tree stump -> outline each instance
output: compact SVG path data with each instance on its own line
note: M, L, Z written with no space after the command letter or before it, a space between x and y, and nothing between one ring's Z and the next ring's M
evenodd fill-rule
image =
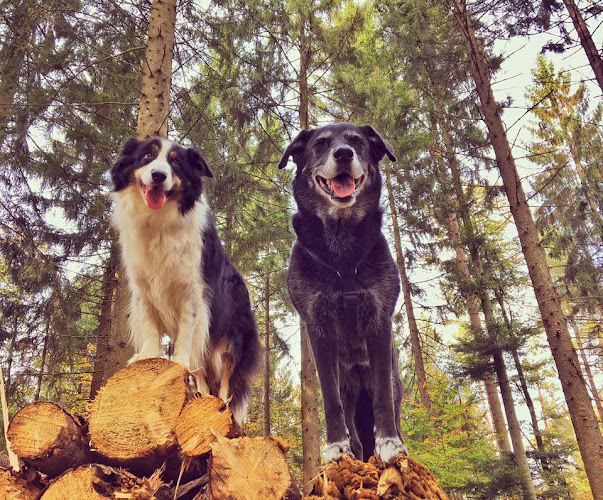
M41 500L57 500L76 499L97 500L121 498L135 500L147 500L163 498L167 498L166 489L162 482L155 477L141 479L124 470L97 464L90 464L68 471L54 481L42 495Z
M180 365L160 358L152 358L133 363L110 378L104 388L99 392L90 409L89 430L91 449L104 457L108 463L129 468L141 475L149 475L159 467L175 450L176 440L174 431L177 419L187 401L192 395L188 384L189 372Z
M25 479L22 475L13 473L9 470L0 470L0 497L4 500L37 500L39 497L42 490L42 486L32 481Z
M47 402L37 402L23 408L14 416L9 425L7 435L13 450L26 464L51 477L55 477L68 469L88 462L89 458L86 436L81 427L72 416L55 403Z
M379 499L390 500L403 498L414 500L419 499L448 500L448 497L437 483L428 469L411 458L399 455L391 466L387 466L377 458L371 457L368 463L353 459L350 455L345 455L341 461L329 464L323 468L323 473L315 480L312 494L306 498L310 500L323 499Z
M266 499L276 500L285 499L290 500L301 499L300 493L288 468L282 447L282 441L270 438L250 438L246 437L230 440L217 435L216 442L210 444L212 451L210 462L210 472L209 497L216 500L227 499L247 500Z
M232 413L225 403L219 398L211 396L195 398L187 404L177 419L175 428L176 438L182 454L186 457L195 458L211 452L210 444L216 440L216 435L231 438L240 436L242 432L235 422Z

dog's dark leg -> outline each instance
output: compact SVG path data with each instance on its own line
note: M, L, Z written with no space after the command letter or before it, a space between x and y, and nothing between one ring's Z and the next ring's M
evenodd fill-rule
M396 422L396 414L394 406L392 363L384 361L392 359L392 336L391 321L386 324L382 324L380 329L371 337L371 341L367 342L367 348L369 357L372 383L374 391L373 408L375 427L375 454L386 463L390 463L399 453L408 453L400 438L398 430L399 426Z
M345 421L342 401L340 393L337 343L322 333L319 328L308 325L308 331L316 363L323 396L327 433L327 447L323 458L328 462L340 460L344 453L352 454L349 435Z
M363 456L363 446L359 436L356 424L356 410L360 391L359 387L354 387L349 384L341 388L341 394L343 402L345 422L349 431L350 439L350 447L355 457L362 458Z

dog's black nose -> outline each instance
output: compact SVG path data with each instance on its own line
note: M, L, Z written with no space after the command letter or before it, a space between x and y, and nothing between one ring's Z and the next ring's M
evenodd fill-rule
M161 183L165 181L167 176L167 175L164 171L158 170L154 170L151 172L152 180L157 183Z
M349 146L342 146L335 150L333 154L335 160L340 161L350 161L353 159L354 155L354 149Z

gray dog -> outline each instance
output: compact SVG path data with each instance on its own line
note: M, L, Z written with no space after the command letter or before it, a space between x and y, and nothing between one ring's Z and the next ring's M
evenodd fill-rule
M288 276L288 287L292 302L306 324L316 362L324 400L328 442L325 461L339 460L344 452L366 460L374 453L386 463L407 450L402 442L399 423L402 388L393 347L392 317L400 289L398 271L381 228L382 212L379 202L382 184L378 164L385 154L395 162L393 148L372 127L339 123L301 132L287 148L278 168L283 168L291 156L298 167L292 185L298 209L292 220L297 239L292 251Z

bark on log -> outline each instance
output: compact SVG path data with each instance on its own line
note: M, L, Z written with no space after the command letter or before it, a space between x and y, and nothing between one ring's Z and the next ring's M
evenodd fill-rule
M79 423L68 413L55 403L47 402L37 402L23 408L13 417L8 428L7 435L13 450L26 464L51 477L61 474L67 469L81 465L89 461L89 456L86 437Z
M175 453L176 438L175 433L176 420L182 411L186 402L192 397L188 382L189 372L180 365L160 358L152 358L133 363L110 378L105 386L96 397L90 409L89 428L91 448L106 458L109 464L127 467L142 475L148 475L161 466L164 461Z
M229 438L234 438L242 435L242 430L236 425L232 413L225 403L219 398L211 396L207 396L194 399L187 404L177 419L175 428L176 438L182 454L186 457L195 458L211 452L210 444L215 442L217 435Z
M449 500L447 496L437 483L430 472L422 465L411 458L400 455L391 466L387 466L378 459L372 456L368 463L353 459L347 454L342 460L335 463L331 463L324 467L323 472L315 481L312 493L306 500L327 499L349 499L356 498L382 500L405 498L406 499L430 499Z
M122 469L117 469L107 466L96 464L90 464L68 471L51 484L42 496L40 500L56 500L77 499L96 500L121 498L135 500L168 499L167 488L156 476L141 479Z
M14 473L9 470L0 470L0 498L7 500L37 500L39 497L43 487L34 481L24 478L23 475Z
M285 499L290 500L301 499L301 495L288 468L284 455L288 446L281 440L270 437L254 438L245 437L231 440L218 436L215 442L211 444L212 454L210 462L210 483L209 492L210 498L217 500L235 498L239 500L269 499L276 500Z

